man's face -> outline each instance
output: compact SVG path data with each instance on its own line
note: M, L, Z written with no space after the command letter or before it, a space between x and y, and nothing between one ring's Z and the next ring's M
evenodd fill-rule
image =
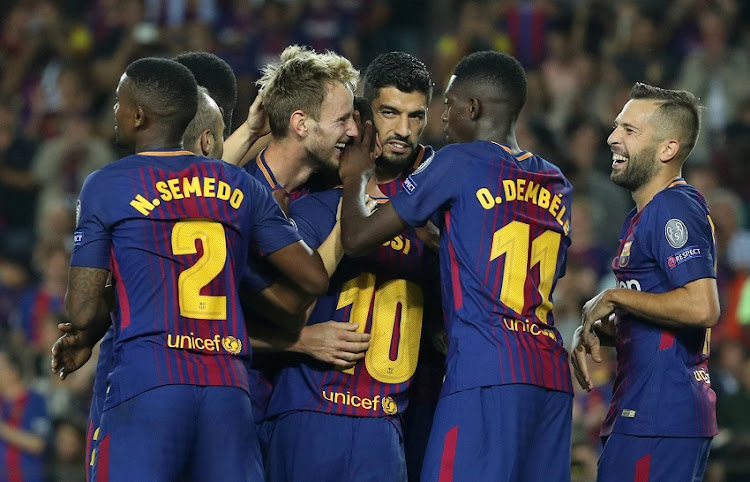
M309 132L304 141L308 155L317 167L332 170L338 168L341 153L349 139L358 135L357 127L353 119L353 93L342 84L337 82L331 85L321 106L319 120L308 117L310 127Z
M216 159L221 159L223 154L224 139L223 135L225 126L221 110L214 100L208 95L212 116L214 120L213 125L209 134L212 138L212 142L207 156Z
M631 191L635 191L647 183L656 174L660 161L657 155L657 143L653 138L653 127L650 122L658 106L655 102L647 100L631 99L625 106L615 121L615 126L607 141L611 148L613 154L612 171L610 177L613 182Z
M467 97L460 86L455 86L455 76L452 76L446 89L444 102L445 108L442 117L447 142L451 143L472 142L474 139L470 128L471 124L471 120L469 116L468 101Z
M116 90L116 96L115 103L113 107L115 123L114 129L115 131L115 140L118 145L124 147L128 147L134 144L134 132L133 119L135 110L135 106L132 97L132 84L125 73L123 74Z
M428 104L426 95L418 91L408 93L401 91L395 87L388 86L379 89L378 95L372 102L372 108L375 128L383 147L383 152L378 162L401 165L411 163L416 155L419 140L426 126Z

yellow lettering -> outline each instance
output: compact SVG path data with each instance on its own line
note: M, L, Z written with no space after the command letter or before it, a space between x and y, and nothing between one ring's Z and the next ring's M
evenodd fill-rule
M505 201L512 201L516 199L516 186L514 180L503 180L503 184L505 196Z
M351 405L355 407L360 407L361 405L361 398L355 395L351 397Z
M235 189L232 194L230 201L230 205L237 210L240 206L244 198L244 194L241 190L237 189Z
M167 346L171 348L178 348L178 344L177 340L174 340L173 342L173 336L172 334L168 334L167 342Z
M531 334L535 336L537 336L542 333L538 325L534 324L529 324Z
M219 180L218 187L216 197L222 200L229 200L231 192L231 187L225 182Z
M403 249L404 245L403 239L400 235L396 237L391 241L391 247L395 250L399 251Z
M201 190L200 179L197 177L193 177L189 179L187 177L183 179L183 187L184 195L186 198L191 196L191 194L195 194L198 196L202 196Z
M529 181L524 198L524 201L529 201L530 198L535 205L537 202L537 197L540 185L533 182L534 181Z
M512 331L513 329L513 327L512 320L507 318L503 318L503 323L507 329Z
M204 177L203 194L204 197L215 197L215 179L210 177Z
M552 200L549 209L550 214L552 214L552 216L556 216L560 207L561 196L556 195L551 198L553 199Z
M517 179L517 198L518 200L522 200L524 195L524 192L526 181L525 179Z
M135 199L130 202L130 205L137 210L143 215L148 216L153 209L155 209L155 206L141 195L137 194Z
M184 197L180 191L179 182L179 178L169 179L166 184L168 185L172 194L173 199L178 200Z
M570 228L570 221L568 220L566 220L563 225L564 234L567 236L569 234Z
M333 397L334 398L333 403L345 403L345 394L341 393L335 393ZM339 402L339 398L341 399Z
M566 211L566 206L563 205L556 218L559 224L563 225L563 219L562 221L563 216Z
M371 400L368 398L363 398L361 402L361 407L368 410L372 409L372 400Z
M541 186L538 201L538 205L542 208L546 210L549 206L551 195L550 191L543 187L542 188Z
M490 192L487 188L481 188L476 192L476 196L480 203L483 208L487 210L491 209L495 207L495 200Z
M380 396L378 395L376 395L373 399L373 410L377 410L378 408L378 404L380 400Z
M209 338L204 340L203 341L205 345L205 349L210 351L214 351L215 349L213 340Z
M161 197L163 201L168 201L172 200L172 195L168 188L167 183L163 181L158 181L155 186L157 190L161 193Z
M201 350L205 349L204 342L204 340L200 338L196 338L194 341L195 348Z
M328 401L332 401L332 394L327 394L326 390L325 392L324 390L322 393L323 398Z
M408 255L410 251L410 246L411 244L409 239L407 238L405 238L405 247L404 251L403 251L405 255Z

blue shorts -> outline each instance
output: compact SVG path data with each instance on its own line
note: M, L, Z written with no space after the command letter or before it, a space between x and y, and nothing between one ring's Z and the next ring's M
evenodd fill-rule
M254 429L251 401L246 392L234 387L210 387L187 385L169 385L155 388L106 410L102 414L98 445L94 460L93 481L161 481L192 480L263 481L263 473L257 436Z
M416 404L410 402L404 413L403 432L404 430L405 452L408 477L409 481L418 481L422 470L422 466L437 403L422 403Z
M309 411L298 411L281 415L268 421L270 435L267 456L265 460L266 480L270 482L299 480L320 481L397 482L406 481L406 469L402 439L398 420L381 417L353 417Z
M645 437L613 433L606 440L598 465L598 482L623 481L643 482L669 480L689 482L700 482L703 478L710 450L712 438L650 437Z
M515 481L522 482L545 481L570 481L572 409L572 395L531 385L515 384L475 388L445 396L438 402L422 471L422 482L475 481Z
M86 446L86 456L85 460L86 466L86 482L93 480L93 462L98 444L97 443L100 431L101 410L104 402L103 398L94 393L92 399L88 420Z

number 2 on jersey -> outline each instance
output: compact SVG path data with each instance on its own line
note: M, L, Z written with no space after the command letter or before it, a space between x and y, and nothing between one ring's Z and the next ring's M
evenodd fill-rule
M357 331L363 333L371 310L372 312L371 345L365 356L364 363L369 374L379 382L395 384L402 383L410 379L416 370L420 342L423 317L423 294L420 285L407 280L397 279L387 281L375 290L376 276L370 273L363 274L345 283L338 301L336 310L352 305L349 321L358 324ZM391 358L395 324L399 323L398 344L395 359ZM344 372L354 375L354 367Z
M529 254L530 225L519 221L512 221L494 233L490 254L490 262L505 254L505 262L500 297L500 301L521 315L526 304L525 295L525 287L529 271L529 266L539 265L539 280L538 291L542 298L542 302L536 308L535 312L539 321L546 323L547 315L552 308L550 297L556 271L561 235L560 233L548 230L542 233L531 242L531 251Z
M177 222L174 226L171 237L172 252L176 255L197 254L195 240L202 240L203 254L194 265L184 270L180 275L178 281L178 294L180 313L183 317L206 320L226 320L226 296L208 295L201 295L200 291L223 271L227 256L226 238L223 226L218 222L192 219Z

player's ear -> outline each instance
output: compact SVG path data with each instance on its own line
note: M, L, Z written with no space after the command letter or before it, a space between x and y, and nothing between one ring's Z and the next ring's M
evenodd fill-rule
M307 134L309 126L308 125L309 120L308 116L304 111L300 110L296 110L291 114L290 121L290 128L299 136L304 138Z
M200 149L203 155L208 156L211 151L212 145L214 140L210 129L204 129L200 136L199 140L200 144Z
M145 122L145 112L143 108L139 105L137 105L135 110L133 119L134 123L134 127L137 128L143 126Z
M659 153L659 157L661 162L668 162L672 160L677 157L680 147L679 141L675 139L669 139L664 141L660 144Z
M480 117L481 113L481 102L476 98L470 98L468 101L469 116L471 120L476 120Z

